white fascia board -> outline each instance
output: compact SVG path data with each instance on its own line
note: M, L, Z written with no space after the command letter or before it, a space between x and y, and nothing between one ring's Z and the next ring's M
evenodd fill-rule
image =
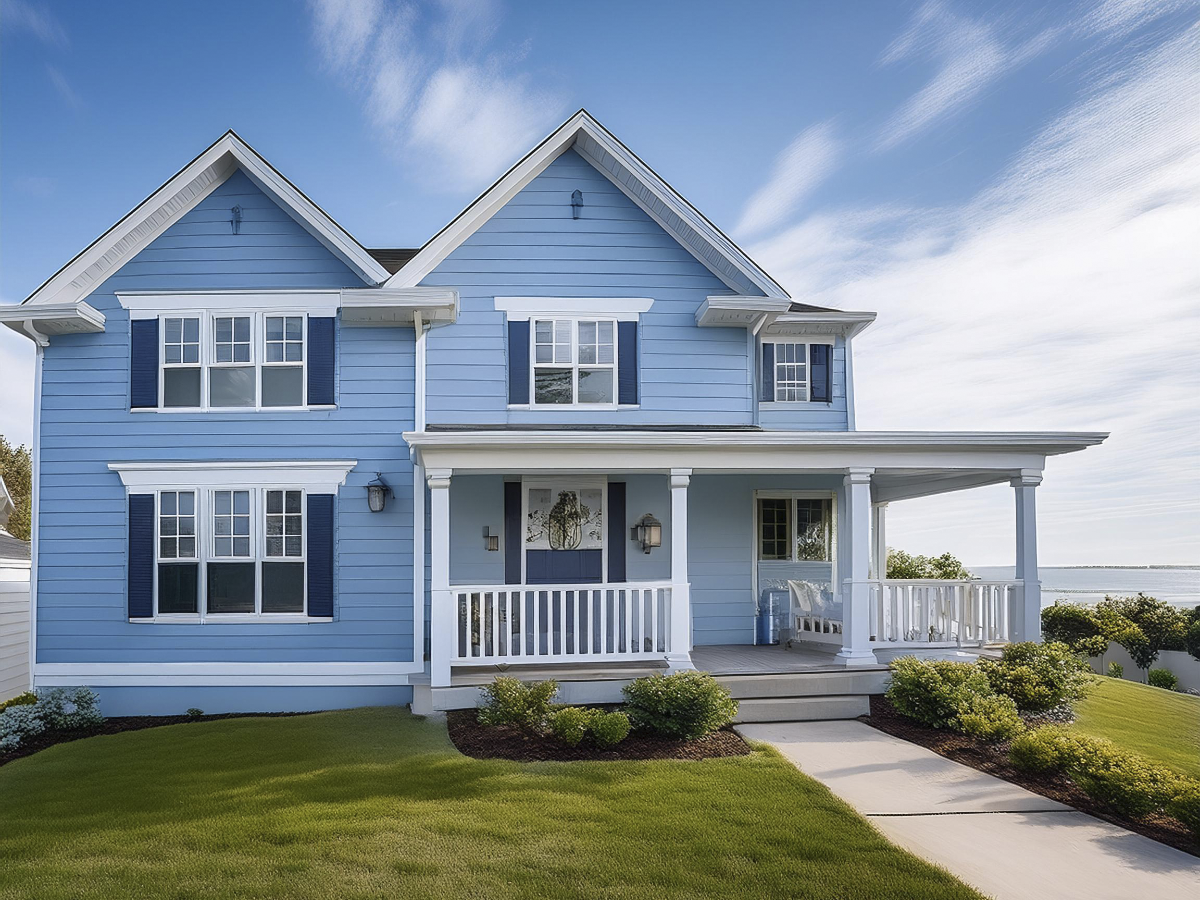
M865 311L839 311L835 312L788 312L774 318L763 330L764 336L783 335L802 335L816 329L835 330L848 339L855 336L875 321L877 313Z
M312 492L335 493L345 482L347 475L357 464L356 460L317 461L313 460L289 460L285 461L191 462L113 462L108 464L109 470L117 473L128 491L176 490L188 486L203 488L221 488L300 487Z
M320 316L334 316L341 304L340 290L264 290L260 291L222 291L120 292L116 295L122 307L128 310L132 319L152 318L161 314L196 311L232 311L249 312L283 310L307 313Z
M341 293L342 324L353 327L400 325L414 326L418 314L423 322L431 324L449 324L457 321L459 309L459 295L456 290L440 287L381 288L343 289Z
M0 306L0 322L25 337L29 338L42 347L47 346L51 337L64 334L97 333L104 331L106 318L102 313L83 300L73 302L39 304L34 308L27 304Z
M695 315L696 324L701 327L742 327L761 328L764 322L770 322L789 309L790 301L786 298L779 298L738 295L719 295L708 297L702 302Z
M620 321L636 321L640 315L649 311L654 303L653 299L643 298L591 298L569 297L494 297L495 310L504 313L509 321L527 321L532 318L561 316L566 317L591 316L610 318Z
M196 206L240 167L257 185L276 198L297 221L371 285L387 280L389 272L344 230L233 132L226 133L64 266L24 301L24 305L72 302L83 298Z
M389 685L407 685L410 675L423 672L424 666L422 662L309 662L287 663L235 662L167 662L163 663L45 663L34 666L34 684L39 687L87 685L94 687L125 686L190 686Z
M585 134L610 154L651 192L655 198L691 227L697 235L769 297L787 298L787 293L725 235L584 110L580 110L533 149L420 249L418 253L387 281L389 287L416 286L452 252L564 152L574 145L581 134ZM703 259L686 236L677 234L637 198L632 199L703 263ZM604 167L596 166L601 173L613 180ZM619 182L614 181L618 188L631 196ZM727 277L714 271L724 281Z

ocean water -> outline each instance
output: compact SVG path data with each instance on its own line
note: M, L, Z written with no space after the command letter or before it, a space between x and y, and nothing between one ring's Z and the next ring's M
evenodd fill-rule
M1128 567L1052 567L1044 566L1038 568L1042 585L1043 604L1048 605L1058 600L1089 603L1100 600L1106 595L1132 595L1141 592L1174 605L1185 606L1200 605L1200 566ZM981 566L969 567L973 574L984 580L1001 580L1015 577L1014 567Z

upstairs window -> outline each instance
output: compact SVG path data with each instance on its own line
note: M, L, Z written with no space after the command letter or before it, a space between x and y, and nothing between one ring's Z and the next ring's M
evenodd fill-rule
M787 341L766 341L762 343L761 364L761 403L831 402L833 393L832 375L833 346L828 344Z
M617 329L615 320L599 319L539 319L534 321L532 331L533 350L532 356L533 404L538 405L614 405L616 400Z

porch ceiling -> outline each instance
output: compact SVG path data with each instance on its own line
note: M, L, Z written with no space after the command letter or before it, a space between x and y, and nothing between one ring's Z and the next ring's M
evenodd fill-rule
M1103 442L1106 433L865 432L589 431L466 431L408 432L403 435L427 469L437 468L482 473L557 472L665 472L687 468L694 474L804 473L809 474L840 474L852 469L873 469L873 499L877 502L907 499L1003 482L1018 476L1040 473L1048 456L1077 451Z

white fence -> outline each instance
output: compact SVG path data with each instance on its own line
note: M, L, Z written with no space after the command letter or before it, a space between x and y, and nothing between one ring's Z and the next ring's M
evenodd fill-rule
M456 606L455 629L451 663L459 665L529 662L554 663L661 658L671 650L671 610L672 588L671 583L629 583L606 585L566 585L452 586L451 591Z
M16 696L29 688L30 592L30 567L28 562L13 561L0 561L0 701Z
M1186 690L1200 690L1200 660L1183 651L1162 651L1151 668L1160 668L1170 670L1178 679L1180 688ZM1107 674L1107 666L1111 661L1120 664L1123 669L1122 678L1145 683L1147 673L1137 667L1125 649L1115 642L1110 642L1107 651L1100 657L1090 659L1093 669L1101 674Z
M979 645L1009 640L1011 610L1021 583L1006 581L885 580L873 583L871 591L871 640L879 644L933 646Z

